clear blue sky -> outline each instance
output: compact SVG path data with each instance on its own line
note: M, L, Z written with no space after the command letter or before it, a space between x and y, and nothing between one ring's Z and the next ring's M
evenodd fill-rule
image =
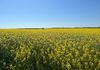
M100 26L100 0L0 0L0 28L12 28L25 27L23 28L30 27L71 27L88 26Z

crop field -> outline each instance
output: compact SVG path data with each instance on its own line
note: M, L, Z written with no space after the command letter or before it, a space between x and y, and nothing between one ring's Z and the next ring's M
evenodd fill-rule
M81 29L0 29L0 70L100 70L100 30L99 28L95 29L79 28Z

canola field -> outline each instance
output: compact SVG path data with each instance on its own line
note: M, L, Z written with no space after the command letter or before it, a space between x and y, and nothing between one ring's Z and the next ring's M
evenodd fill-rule
M80 28L82 29L0 29L0 70L100 70L100 29L84 29Z

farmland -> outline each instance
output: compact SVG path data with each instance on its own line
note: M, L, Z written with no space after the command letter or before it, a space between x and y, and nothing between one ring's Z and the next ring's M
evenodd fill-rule
M91 28L91 29L84 28L78 29L0 29L0 70L100 70L100 30L99 28L95 29Z

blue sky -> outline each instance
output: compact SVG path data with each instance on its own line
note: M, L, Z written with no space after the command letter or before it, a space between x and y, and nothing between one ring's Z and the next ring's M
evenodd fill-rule
M34 28L39 27L78 27L82 26L80 27L89 26L100 26L100 0L0 0L0 28L17 28L36 27Z

